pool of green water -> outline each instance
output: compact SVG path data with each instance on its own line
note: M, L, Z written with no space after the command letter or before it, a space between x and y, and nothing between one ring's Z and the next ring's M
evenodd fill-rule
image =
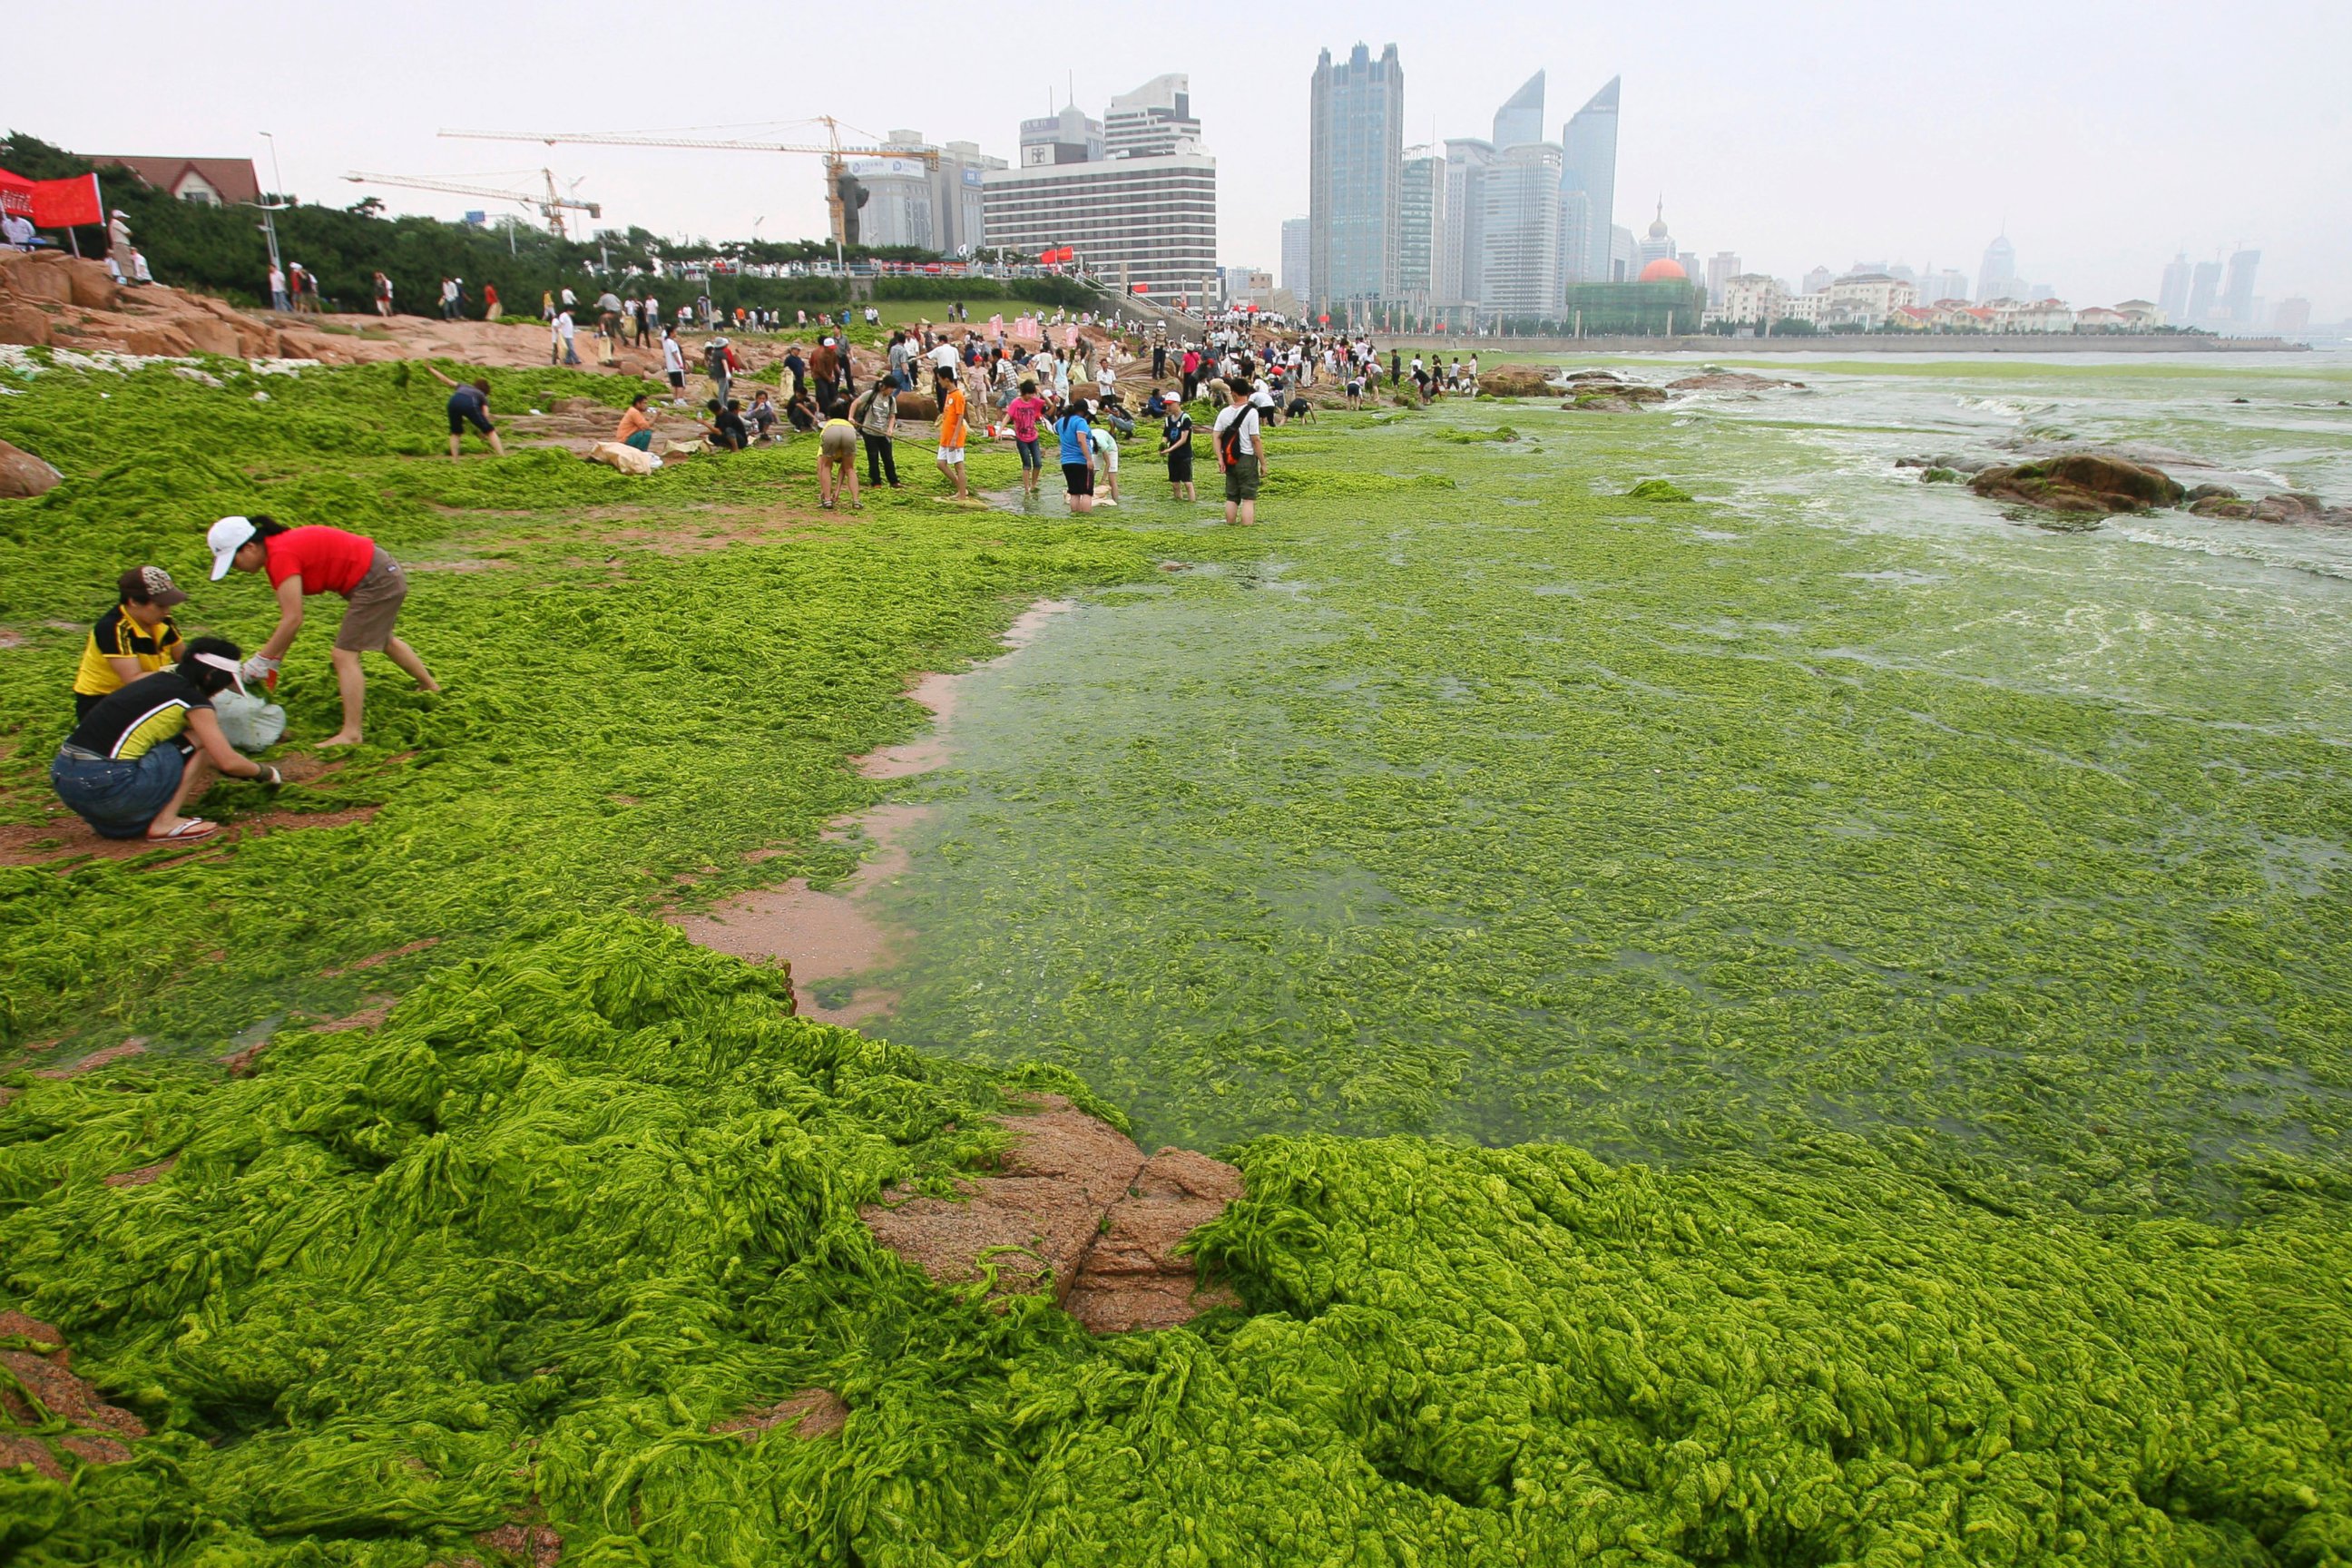
M2351 879L2352 539L2168 513L2054 532L1897 467L1896 458L2063 437L2163 449L2182 479L2352 497L2352 364L2249 356L2243 363L1774 366L1807 387L1611 417L1533 404L1454 405L1389 424L1343 416L1279 433L1254 559L1088 598L1029 647L975 676L954 721L954 766L908 791L937 806L886 907L914 936L887 1034L929 1050L1057 1059L1130 1111L1145 1138L1214 1148L1267 1131L1418 1132L1493 1143L1561 1138L1614 1155L1677 1160L1855 1135L1985 1193L2131 1211L2229 1208L2262 1184L2344 1178L2352 1114ZM1175 506L1139 458L1124 474L1129 520L1215 528L1211 506ZM1649 477L1695 493L1691 505L1623 500Z

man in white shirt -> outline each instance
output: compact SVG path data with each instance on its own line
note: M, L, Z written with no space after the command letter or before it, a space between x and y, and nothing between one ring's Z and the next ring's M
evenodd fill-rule
M286 272L273 262L268 272L268 284L271 299L271 308L278 312L285 313L289 310Z
M1246 527L1255 523L1255 502L1265 467L1259 416L1245 388L1237 383L1228 383L1230 405L1219 413L1214 424L1213 443L1224 477L1226 523Z
M566 309L559 312L554 324L554 344L561 347L561 363L576 366L581 363L576 353L575 337L575 322L570 310Z
M11 214L0 221L0 236L11 248L22 251L34 249L35 229L28 218L21 214Z
M954 375L959 356L955 348L943 334L939 342L930 352L931 362L936 371Z
M673 406L687 406L684 391L687 364L682 346L669 329L664 328L662 344L664 371L673 392Z

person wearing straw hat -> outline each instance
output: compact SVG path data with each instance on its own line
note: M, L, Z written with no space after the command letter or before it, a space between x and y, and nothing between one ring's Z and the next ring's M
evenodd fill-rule
M141 677L103 698L83 716L53 761L50 780L58 798L103 837L185 843L206 839L218 831L217 824L183 815L183 807L204 794L215 773L254 779L275 788L283 781L277 768L239 754L222 731L213 708L213 698L232 688L243 693L238 647L226 639L205 636L187 642L176 666Z
M303 626L306 596L334 592L348 600L331 655L342 707L342 728L320 743L323 748L355 744L361 741L365 683L360 656L364 651L382 651L428 692L440 689L415 649L393 633L406 590L405 574L389 553L366 536L319 524L289 529L265 515L222 517L208 531L207 544L214 557L211 579L219 582L229 571L267 572L280 609L278 626L243 667L243 674L257 679L274 674Z

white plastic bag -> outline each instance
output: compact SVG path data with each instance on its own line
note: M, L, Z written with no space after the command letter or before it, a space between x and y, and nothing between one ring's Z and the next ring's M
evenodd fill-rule
M241 752L256 753L276 743L285 732L288 719L284 708L257 696L228 689L213 697L213 711L226 739Z

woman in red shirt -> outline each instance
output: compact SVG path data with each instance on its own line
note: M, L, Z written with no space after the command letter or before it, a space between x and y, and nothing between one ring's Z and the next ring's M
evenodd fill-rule
M306 596L331 591L349 601L331 653L342 708L343 726L320 744L328 748L360 742L365 684L359 655L365 651L382 651L427 691L440 690L415 649L392 633L407 585L399 563L367 537L320 524L288 529L267 515L222 517L208 531L207 542L215 556L211 580L219 581L232 569L268 573L281 612L277 628L242 668L248 679L274 675L302 626Z

